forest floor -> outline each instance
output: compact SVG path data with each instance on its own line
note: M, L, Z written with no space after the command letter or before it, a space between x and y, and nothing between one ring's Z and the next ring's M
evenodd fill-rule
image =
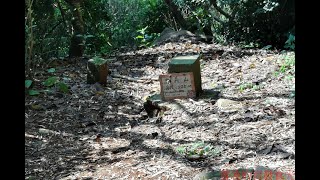
M106 87L95 84L91 85L86 83L86 60L80 60L73 64L68 64L55 67L56 71L52 73L39 69L35 77L37 81L33 89L45 89L41 82L53 75L62 79L70 88L70 93L60 93L54 90L35 96L25 95L25 179L194 179L200 172L211 171L245 169L253 168L257 172L259 168L295 175L295 77L294 52L281 52L265 50L242 50L238 48L213 44L169 43L163 45L137 51L120 53L115 56L115 61L109 63L110 74ZM176 55L194 54L202 52L201 66L202 86L204 93L200 97L191 99L178 99L168 102L170 109L164 112L161 118L147 118L143 105L146 97L160 91L160 85L157 80L160 74L166 74L169 60ZM200 142L205 143L217 150L215 154L193 159L178 151L179 147ZM136 79L116 77L115 74Z

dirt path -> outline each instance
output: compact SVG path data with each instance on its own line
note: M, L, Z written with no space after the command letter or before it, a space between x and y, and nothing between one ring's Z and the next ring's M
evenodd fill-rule
M262 50L252 51L243 51L233 48L206 44L168 43L161 46L118 55L117 60L110 65L111 73L143 80L138 82L109 76L107 87L86 84L86 68L84 63L56 68L56 76L65 77L66 82L71 88L71 94L48 93L35 97L26 96L25 147L26 168L25 173L26 179L193 179L198 173L208 169L228 169L266 167L277 171L295 173L295 132L294 67L287 64L295 54L270 52ZM207 93L196 99L175 100L170 103L172 108L164 113L160 121L146 117L143 108L144 99L151 94L160 91L159 81L147 79L156 79L167 70L167 64L170 58L178 54L199 52L203 52L201 63L202 87ZM181 156L176 150L180 145L201 141L220 149L219 155L193 161ZM39 81L47 78L49 74L39 74Z

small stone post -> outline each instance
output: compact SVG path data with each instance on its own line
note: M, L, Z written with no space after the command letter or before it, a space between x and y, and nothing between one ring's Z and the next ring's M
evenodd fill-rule
M97 82L98 82L102 85L105 86L107 82L108 69L107 60L105 59L96 57L96 58L91 59L88 61L87 68L88 72L87 73L87 83L89 84L93 84Z

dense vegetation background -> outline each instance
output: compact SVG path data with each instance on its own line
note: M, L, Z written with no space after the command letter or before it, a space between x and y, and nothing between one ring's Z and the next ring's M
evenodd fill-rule
M84 55L106 55L114 51L125 48L131 48L135 49L147 46L152 46L152 43L167 26L176 30L184 29L196 34L203 34L213 36L213 43L234 44L244 48L273 48L294 50L295 20L295 2L291 0L86 0L49 0L45 1L35 0L26 0L25 19L26 52L25 57L26 70L28 75L39 63L48 61L53 57L80 57Z

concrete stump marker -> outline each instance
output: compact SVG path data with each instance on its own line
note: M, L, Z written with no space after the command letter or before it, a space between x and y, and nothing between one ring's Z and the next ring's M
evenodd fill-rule
M202 91L201 83L201 79L200 60L200 55L192 55L190 56L179 56L172 58L168 65L169 65L168 73L181 73L192 72L195 86L196 96L200 96L199 95Z
M192 72L187 72L189 73L174 73L162 75L159 76L160 85L161 89L161 96L163 100L177 99L180 98L191 98L196 96L193 74Z
M89 84L93 84L97 82L101 83L100 84L105 86L107 82L108 68L107 61L106 59L98 58L93 58L95 59L91 59L88 61L87 70L88 68L87 77L87 83Z

